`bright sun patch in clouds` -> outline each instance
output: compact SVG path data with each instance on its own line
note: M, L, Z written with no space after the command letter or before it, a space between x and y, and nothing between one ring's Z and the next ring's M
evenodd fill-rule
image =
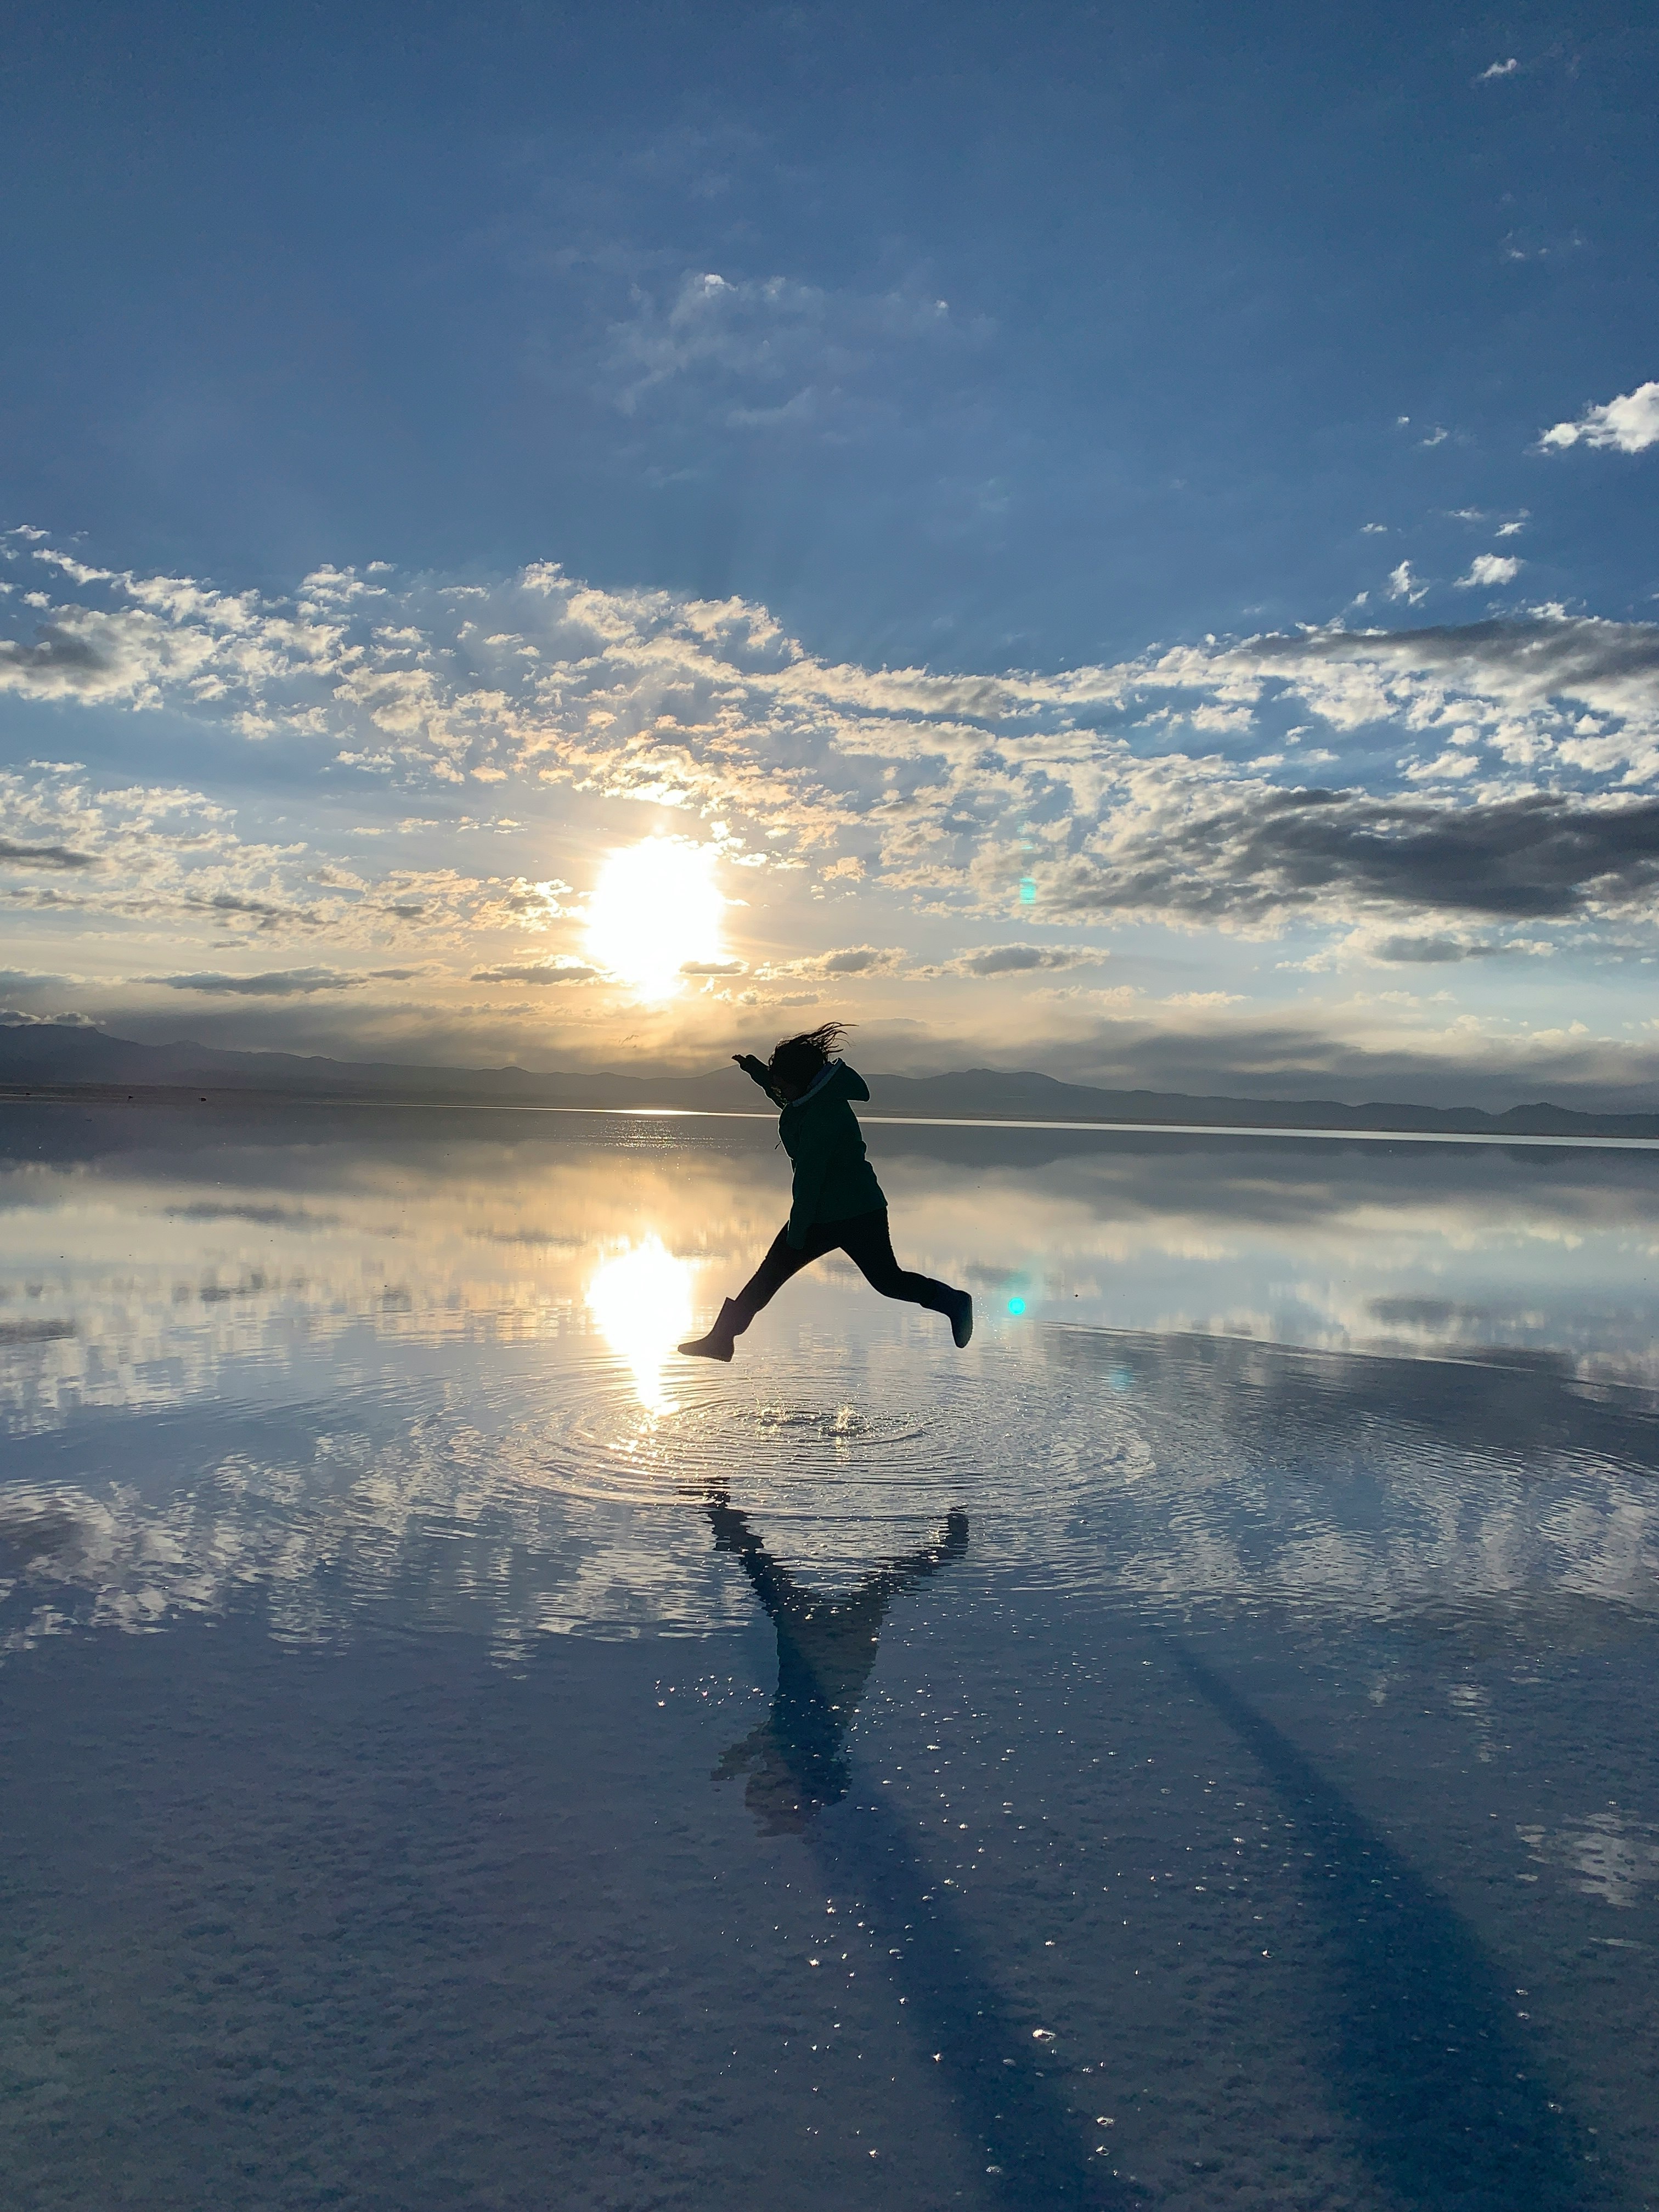
M600 873L590 902L586 943L591 958L644 1000L665 1000L681 987L684 968L693 963L705 973L723 969L725 959L721 926L726 901L714 881L716 848L685 839L653 837L611 854Z

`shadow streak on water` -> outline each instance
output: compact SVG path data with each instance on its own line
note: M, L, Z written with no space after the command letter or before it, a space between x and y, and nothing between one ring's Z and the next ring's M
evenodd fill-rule
M859 1804L833 1833L815 1826L817 1814L848 1796L852 1779L844 1743L877 1656L878 1632L894 1597L968 1551L968 1516L951 1512L945 1540L897 1557L870 1573L847 1598L816 1595L769 1554L741 1512L720 1496L705 1503L718 1549L735 1555L776 1629L778 1684L767 1718L722 1757L713 1779L747 1774L746 1802L764 1834L800 1833L830 1885L852 1893L867 1917L900 1936L901 1959L890 1964L915 2032L939 2054L963 2135L981 2152L999 2204L1042 2212L1123 2212L1138 2201L1085 2148L1076 2116L1065 2102L1062 2075L1032 2064L1030 2025L1017 2022L977 1957L969 1932L920 1861L906 1826L882 1800Z
M1253 1754L1287 1808L1294 1808L1304 1844L1327 1877L1312 1893L1325 1914L1322 1960L1334 2001L1338 2093L1356 2129L1356 2149L1396 2199L1418 2212L1580 2212L1622 2202L1623 2191L1589 2161L1582 2131L1553 2104L1512 2022L1512 2001L1497 1968L1466 1923L1291 1741L1188 1647L1171 1638L1174 1657L1190 1681Z

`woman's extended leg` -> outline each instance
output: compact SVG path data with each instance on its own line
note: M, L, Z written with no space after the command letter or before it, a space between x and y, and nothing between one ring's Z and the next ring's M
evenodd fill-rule
M960 1347L969 1341L973 1325L973 1302L969 1293L899 1267L892 1249L888 1214L884 1208L835 1225L842 1232L836 1241L878 1291L892 1298L916 1304L951 1317L955 1343Z
M831 1248L830 1242L817 1231L808 1231L806 1244L798 1249L787 1244L786 1231L781 1228L753 1276L731 1303L738 1317L733 1323L734 1334L742 1333L788 1279Z
M790 1278L834 1246L835 1238L818 1230L810 1230L805 1248L790 1247L785 1231L781 1229L756 1272L734 1299L726 1300L714 1323L704 1337L681 1344L678 1349L684 1354L731 1360L734 1340Z

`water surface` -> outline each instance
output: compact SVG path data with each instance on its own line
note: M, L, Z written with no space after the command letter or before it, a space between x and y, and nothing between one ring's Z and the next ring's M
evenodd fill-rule
M0 1108L0 1611L11 1969L0 2012L6 2166L18 2205L1082 2205L1641 2206L1659 2197L1659 2067L1650 2000L1659 1872L1655 1755L1659 1166L1645 1154L872 1127L902 1261L975 1289L975 1344L826 1264L787 1287L722 1370L672 1353L753 1266L786 1206L787 1166L765 1123L254 1107L227 1111Z

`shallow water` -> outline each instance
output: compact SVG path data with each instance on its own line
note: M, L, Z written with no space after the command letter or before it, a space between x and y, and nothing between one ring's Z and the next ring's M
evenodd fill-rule
M1659 1925L1658 1591L1659 1165L1645 1155L872 1128L902 1260L975 1288L973 1346L827 1263L787 1287L723 1370L671 1352L749 1270L781 1218L787 1170L767 1123L246 1107L232 1111L0 1107L0 1627L10 1970L0 2002L1 2154L16 2205L1626 2206L1659 2201L1659 2041L1650 1999Z

